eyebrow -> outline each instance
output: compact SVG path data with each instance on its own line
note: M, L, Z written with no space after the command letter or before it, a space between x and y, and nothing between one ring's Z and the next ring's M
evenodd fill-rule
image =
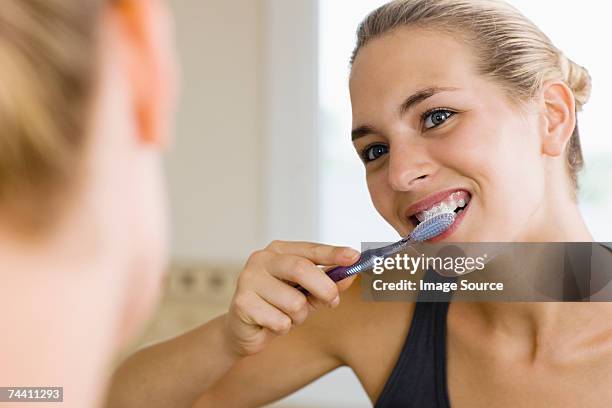
M352 130L351 135L351 140L353 141L359 138L366 136L370 134L376 133L375 129L370 126L366 125L364 125Z
M420 103L436 94L441 92L457 90L459 88L453 87L428 87L419 90L410 96L400 105L399 110L400 116L405 115L410 110ZM375 133L374 128L368 125L356 127L351 133L351 139L352 141L370 134Z

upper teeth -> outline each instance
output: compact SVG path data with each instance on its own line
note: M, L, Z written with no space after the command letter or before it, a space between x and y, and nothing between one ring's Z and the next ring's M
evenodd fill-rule
M429 209L416 214L415 215L417 219L421 222L439 214L444 213L454 212L458 208L464 207L466 205L466 201L462 196L461 192L455 192L443 201L435 205Z

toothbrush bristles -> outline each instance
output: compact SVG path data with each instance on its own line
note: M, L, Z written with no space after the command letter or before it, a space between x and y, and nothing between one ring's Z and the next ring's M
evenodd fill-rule
M428 240L445 232L453 223L455 219L455 212L444 212L431 217L417 225L417 226L410 235L409 240L420 242Z

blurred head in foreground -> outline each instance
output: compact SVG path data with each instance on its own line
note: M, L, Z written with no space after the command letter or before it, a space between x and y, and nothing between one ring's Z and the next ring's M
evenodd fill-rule
M0 313L9 330L2 336L0 353L4 368L0 374L1 385L59 385L76 387L67 392L76 400L86 397L87 388L99 379L82 371L104 366L114 351L137 333L153 306L166 258L166 219L164 186L161 169L161 153L169 140L176 84L169 14L159 0L5 0L0 8L0 279ZM71 370L81 378L71 380L62 375ZM46 363L54 365L54 370L45 370Z

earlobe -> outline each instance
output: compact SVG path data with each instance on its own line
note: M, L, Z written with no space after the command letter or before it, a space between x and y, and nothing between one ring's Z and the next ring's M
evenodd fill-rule
M550 81L544 83L542 90L543 113L545 126L542 130L543 134L542 141L542 153L551 156L559 156L563 153L568 142L573 132L576 123L575 102L571 89L564 83L560 81Z

